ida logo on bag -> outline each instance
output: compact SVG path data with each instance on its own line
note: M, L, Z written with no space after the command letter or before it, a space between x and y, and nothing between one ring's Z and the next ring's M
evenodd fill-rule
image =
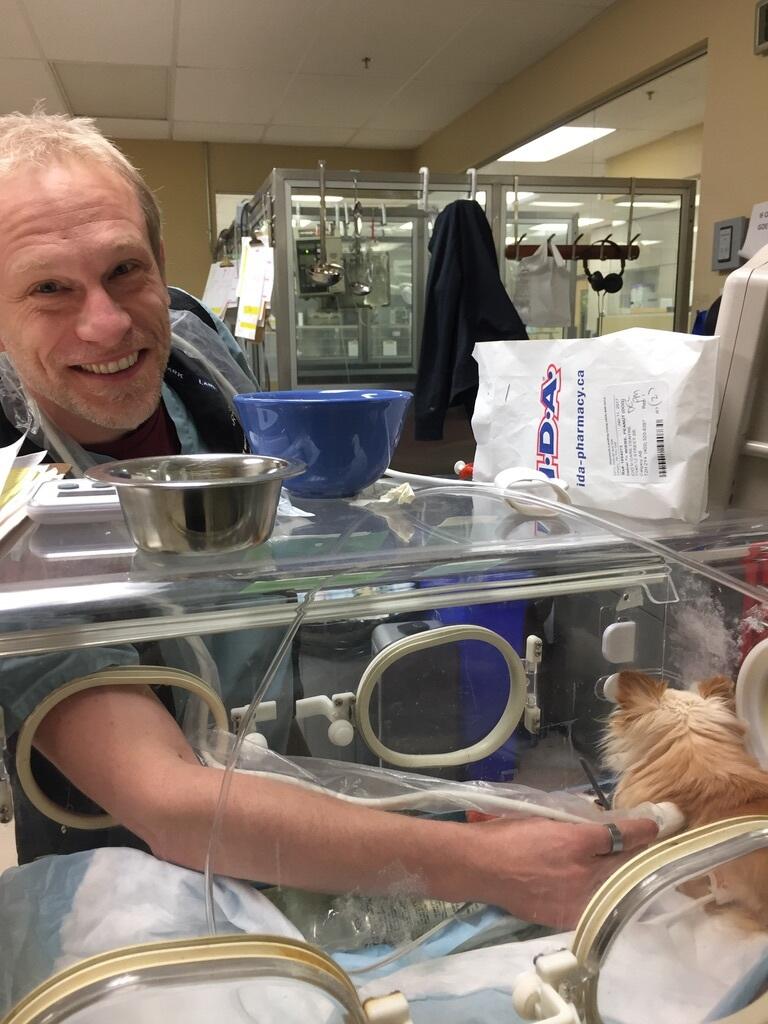
M559 432L561 368L550 363L540 387L540 403L544 411L537 430L536 469L551 478L557 478L559 474Z

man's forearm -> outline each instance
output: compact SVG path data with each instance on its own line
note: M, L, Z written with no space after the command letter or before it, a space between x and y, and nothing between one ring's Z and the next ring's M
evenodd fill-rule
M613 839L602 825L575 826L541 820L497 821L475 824L431 821L354 806L330 796L308 792L275 779L237 773L233 776L213 865L217 873L323 891L405 892L456 901L474 900L498 904L523 919L571 927L596 887L637 848L653 840L657 826L641 819L622 823L626 853L608 857ZM55 708L41 724L36 739L41 751L82 791L148 843L158 857L200 870L204 866L222 779L220 770L202 767L177 725L151 693L106 687L70 697Z
M215 871L226 875L329 892L359 889L368 892L402 891L449 900L482 899L486 887L478 876L477 891L473 891L468 825L430 821L356 806L279 781L237 773L232 777L214 860ZM179 795L169 802L165 820L154 824L147 838L156 855L184 866L203 869L223 774L217 770L191 764L171 767L162 789Z

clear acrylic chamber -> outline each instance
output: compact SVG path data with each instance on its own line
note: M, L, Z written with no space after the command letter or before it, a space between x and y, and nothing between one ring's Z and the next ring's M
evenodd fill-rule
M415 381L423 323L432 229L440 212L453 201L475 196L489 219L501 277L514 300L518 261L508 253L517 240L528 246L598 243L607 238L624 247L632 236L639 256L626 264L622 291L599 298L590 286L580 261L569 261L571 326L531 328L531 337L587 337L635 326L687 330L696 184L688 180L554 177L523 175L432 175L424 167L421 174L328 171L326 198L328 259L344 268L342 279L331 285L314 283L307 271L318 258L320 243L319 171L276 168L250 200L246 219L251 230L275 247L275 276L271 323L266 333L265 347L271 387L286 388L341 385L409 386ZM620 263L609 258L615 251L607 242L604 260L590 263L590 270L619 273Z
M413 501L306 501L301 507L313 517L281 518L268 544L230 556L156 559L133 549L120 521L30 530L0 562L0 671L37 671L65 655L81 676L98 669L97 652L128 647L171 688L189 741L212 773L229 767L279 777L288 786L324 790L347 802L456 821L485 816L549 814L561 820L600 820L595 789L609 800L616 779L603 763L600 746L612 706L604 688L611 674L633 668L681 689L720 673L734 679L746 654L766 636L764 569L768 558L768 520L732 517L694 527L587 518L542 507L525 516L499 496L458 486L417 489ZM721 863L765 848L768 820L756 819L729 832L707 834L696 850L673 838L655 848L657 860L617 884L611 910L600 896L574 937L483 905L444 904L424 898L416 878L400 878L393 864L391 893L369 898L352 885L344 892L316 894L272 884L258 894L286 918L286 933L305 940L341 965L365 997L401 990L410 1001L413 1021L515 1019L520 1008L545 1021L546 998L512 1001L514 983L540 953L568 947L577 966L550 989L591 1024L661 1019L691 1024L723 1018L762 994L763 933L755 930L737 939L679 888L682 878L706 877ZM204 934L210 923L221 932L253 931L247 916L236 917L216 879L205 915L203 874L193 876L196 905L174 936L134 922L122 945ZM39 961L17 999L50 972L119 945L111 936L100 950L90 938L61 957ZM309 1012L297 996L295 1019L335 1020L327 991ZM209 850L212 877L226 854L223 831L212 834ZM203 681L209 698L202 703L180 675L163 676L166 667ZM657 987L629 983L646 975L631 965L633 956L653 967ZM223 1019L275 1020L274 1015L239 1016L222 989ZM87 821L55 817L55 828L71 839ZM746 952L729 960L716 952L721 941ZM230 814L225 784L215 826ZM758 698L751 726L759 732L764 707ZM702 1000L675 995L679 981ZM14 709L5 707L6 729L13 731Z

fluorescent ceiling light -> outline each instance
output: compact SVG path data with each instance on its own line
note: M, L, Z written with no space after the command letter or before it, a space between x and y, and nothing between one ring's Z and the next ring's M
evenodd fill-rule
M651 246L661 244L661 240L645 239L641 239L638 243L642 246Z
M320 203L320 195L305 194L307 195L292 195L292 202L297 203ZM343 202L343 196L326 195L326 203L339 203Z
M516 195L519 203L524 202L536 195L536 193L528 191L518 191ZM514 206L515 198L515 191L507 192L507 198L506 202L508 207L510 208Z
M481 190L476 192L475 200L481 205L484 205L486 201L486 192L483 190Z
M413 221L405 221L397 225L399 231L411 231L413 228Z
M626 220L612 220L611 222L611 226L614 227L622 226L626 224Z
M601 128L562 126L500 157L500 161L545 162L556 158L586 145L615 131L613 128Z
M569 201L550 201L540 200L531 203L530 205L536 207L561 208L574 208L583 206L583 202Z
M578 217L578 227L588 227L603 223L605 222L602 218L584 217Z
M628 200L622 200L615 203L616 207L629 207L633 205L635 209L641 208L654 209L676 209L678 205L677 201L666 202L662 201L634 201L634 205Z
M540 234L564 233L568 231L568 226L562 222L556 223L539 223L529 229L529 233Z

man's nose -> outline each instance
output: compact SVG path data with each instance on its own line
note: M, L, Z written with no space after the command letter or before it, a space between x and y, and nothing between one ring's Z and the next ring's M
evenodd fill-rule
M76 330L80 340L109 347L119 343L130 329L132 324L130 314L117 303L103 287L95 287L87 290L79 312Z

